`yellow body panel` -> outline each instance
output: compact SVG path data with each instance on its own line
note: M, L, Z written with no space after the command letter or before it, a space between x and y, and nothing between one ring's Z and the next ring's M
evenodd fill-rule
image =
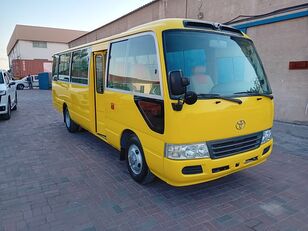
M223 100L211 99L198 100L194 105L184 105L182 111L176 111L172 109L171 103L176 101L170 99L168 89L163 48L162 35L163 30L179 28L184 29L182 20L176 19L168 19L155 22L134 28L122 34L79 47L91 47L92 53L90 58L88 87L72 83L67 83L59 81L53 81L52 88L54 106L62 113L64 103L68 106L72 119L81 126L119 150L121 149L121 136L125 130L131 130L136 134L142 145L148 166L155 175L172 185L179 186L189 185L213 180L248 167L264 162L270 154L272 149L272 140L251 151L218 159L172 160L164 157L165 143L180 144L202 142L230 138L255 133L271 128L273 124L273 101L265 97L241 97L242 105ZM127 36L150 31L155 34L157 42L161 79L165 121L164 133L160 134L151 130L143 118L134 101L134 94L119 92L106 88L103 94L98 95L95 90L94 54L108 49L111 41ZM184 166L201 165L203 170L203 174L187 175L181 174ZM235 125L238 120L246 120L246 127L242 130L236 130ZM216 173L211 172L212 168L221 167L229 164L230 169ZM246 160L255 157L259 158L255 161L245 164ZM264 148L270 146L270 150L264 155L262 155ZM102 128L97 131L97 123ZM238 162L239 166L235 167Z

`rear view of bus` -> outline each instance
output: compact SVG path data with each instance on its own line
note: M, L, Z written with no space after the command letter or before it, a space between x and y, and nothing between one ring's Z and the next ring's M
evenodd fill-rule
M262 65L251 40L245 35L235 29L217 24L188 21L183 21L184 29L167 30L163 31L164 53L170 98L178 101L172 103L172 108L166 117L166 130L168 134L166 139L164 169L166 173L166 181L174 185L185 185L212 180L265 161L271 152L272 148L272 139L271 130L273 123L273 99L271 90Z

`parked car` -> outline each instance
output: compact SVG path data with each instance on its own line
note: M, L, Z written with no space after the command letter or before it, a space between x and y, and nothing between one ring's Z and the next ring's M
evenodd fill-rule
M9 77L7 72L3 70L0 70L0 116L6 120L10 119L11 115L11 110L16 110L17 108L17 97L16 84L15 82L11 82L9 81Z
M28 76L23 77L22 79L18 80L13 80L10 82L15 82L16 84L17 91L18 90L22 90L27 87L29 87L29 84L27 80ZM30 77L32 80L32 86L35 87L39 87L39 82L38 75L30 75Z

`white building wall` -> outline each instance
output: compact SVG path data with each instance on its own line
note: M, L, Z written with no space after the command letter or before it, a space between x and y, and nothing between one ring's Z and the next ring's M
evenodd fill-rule
M12 60L17 59L21 58L20 57L20 44L21 43L17 42L11 52L8 57L9 59L9 66L13 65L12 64Z
M18 41L19 49L19 53L20 59L26 59L30 60L35 59L45 59L52 60L52 55L58 52L63 50L68 49L68 44L60 43L53 43L47 42L47 48L41 48L33 47L33 42L31 41Z
M15 45L10 54L9 55L9 59L10 67L12 64L12 60L17 59L25 59L29 60L38 59L47 59L51 61L52 59L52 55L63 50L68 49L68 44L62 43L55 43L47 42L47 48L41 48L33 47L33 42L31 41L18 41Z

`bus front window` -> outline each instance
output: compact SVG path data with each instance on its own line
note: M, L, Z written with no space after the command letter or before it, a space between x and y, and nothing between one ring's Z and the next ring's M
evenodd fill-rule
M190 79L190 84L187 90L195 92L201 99L203 95L217 94L223 96L234 96L240 94L258 93L267 94L271 94L271 90L266 77L261 63L253 44L249 39L218 33L210 33L202 31L173 30L164 32L164 45L167 73L176 70L182 70L183 76Z

